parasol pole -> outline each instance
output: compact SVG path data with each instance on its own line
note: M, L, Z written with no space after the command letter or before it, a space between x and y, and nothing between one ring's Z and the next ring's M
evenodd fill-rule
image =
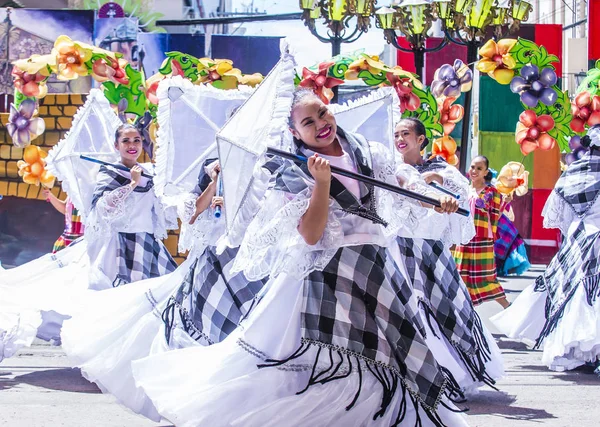
M91 162L113 167L113 168L128 172L130 172L130 168L127 167L123 165L106 162L98 159L82 155L78 156L84 160ZM151 179L154 177L151 175L149 175L144 172L142 172L141 176Z
M333 166L331 166L331 172L340 175L347 177L387 190L437 207L441 207L440 202L436 199L407 190L395 185L386 183L375 179L371 177L356 173ZM308 160L306 157L298 155L282 150L277 149L272 147L268 147L266 152L269 154L285 158L292 161L306 164ZM470 215L469 211L463 208L459 208L456 213L466 217Z

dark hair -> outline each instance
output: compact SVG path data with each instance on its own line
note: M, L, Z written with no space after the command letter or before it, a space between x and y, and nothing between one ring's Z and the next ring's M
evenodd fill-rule
M489 161L487 157L482 155L478 155L472 160L474 161L477 159L481 159L484 161L486 168L488 171L486 175L485 174L484 179L486 182L490 182L493 178L493 173L489 166Z
M429 144L429 140L426 135L426 129L423 123L418 119L414 117L402 118L398 123L399 124L403 122L408 122L411 124L412 128L417 135L418 136L424 136L425 138L423 142L420 147L420 151L424 150Z
M310 98L314 98L320 101L320 99L312 89L300 87L293 93L293 97L289 115L288 124L291 129L295 129L293 122L292 116L292 112L296 106L302 102L306 99Z
M310 98L314 98L320 101L320 99L312 89L300 87L294 91L290 110L290 114L288 120L288 126L292 129L296 130L293 123L292 114L293 109L299 104L305 100ZM300 148L304 142L294 136L293 135L293 140L296 146Z
M124 123L117 128L115 132L115 142L114 140L115 146L118 142L118 140L124 130L132 129L137 131L139 134L139 130L133 125L128 123Z

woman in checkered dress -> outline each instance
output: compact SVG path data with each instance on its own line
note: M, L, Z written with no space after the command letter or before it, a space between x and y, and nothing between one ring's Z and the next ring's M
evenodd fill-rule
M115 136L115 146L121 156L121 163L132 170L128 172L108 166L102 166L98 174L96 187L92 197L92 206L86 225L86 236L91 267L88 288L98 290L107 289L147 278L158 277L175 270L176 264L161 240L167 237L167 228L177 228L174 218L167 218L164 207L156 195L154 189L152 164L138 164L137 160L142 150L142 139L138 130L132 125L124 124L117 129Z
M503 333L512 338L525 338L536 343L535 348L543 347L542 360L551 370L560 371L573 369L586 364L591 365L600 375L600 125L588 129L588 135L582 139L582 145L591 148L582 158L572 163L561 176L543 208L544 228L559 228L564 237L563 244L542 275L530 286L523 291L508 309L491 319Z
M438 358L443 366L449 369L464 391L484 384L493 384L503 373L502 357L495 341L475 311L468 290L459 273L450 249L452 245L468 242L476 235L472 217L443 214L430 210L420 220L417 229L402 229L397 240L402 258L408 267L415 293L419 296L422 317L435 330L427 337L433 341L442 341L431 347L442 351ZM455 168L440 157L424 160L421 153L429 143L423 123L415 118L401 119L395 127L395 146L402 159L396 169L400 181L408 183L408 189L436 197L440 193L426 183L434 182L457 195L463 207L468 208L469 181Z
M472 160L469 172L471 180L471 186L469 194L469 201L475 225L475 236L469 243L457 246L454 252L454 256L459 272L469 291L474 305L478 305L484 302L496 300L504 309L510 305L497 278L494 250L494 243L497 238L497 229L502 200L501 195L495 187L487 183L486 178L492 179L488 159L483 156L478 156Z
M223 207L223 198L216 195L217 178L219 174L218 159L208 159L201 171L196 189L190 194L166 198L165 204L175 206L182 223L179 252L189 251L187 259L171 274L104 291L90 300L88 305L65 324L62 332L63 348L71 360L88 380L95 382L105 393L113 394L119 402L134 411L158 422L160 417L152 403L135 384L131 370L131 361L174 349L200 345L205 346L221 341L232 332L257 303L265 280L247 281L242 273L232 274L231 269L238 248L228 248L217 254L216 243L225 231L224 218L215 218L214 207Z
M414 224L425 209L412 201L355 181L331 174L330 163L396 184L391 153L383 146L337 128L334 117L320 99L305 90L295 94L290 121L296 152L309 158L307 166L271 158L253 177L258 181L271 178L271 190L260 204L261 208L249 225L234 264L234 270L242 270L250 280L270 276L261 301L239 328L221 342L208 347L193 347L152 356L133 363L134 377L153 402L161 415L179 426L218 425L278 426L319 425L335 426L390 425L465 425L463 415L452 412L447 395L452 394L450 380L425 343L425 330L405 267L389 253L399 227ZM287 111L267 122L271 125L287 121ZM256 114L242 106L238 114Z

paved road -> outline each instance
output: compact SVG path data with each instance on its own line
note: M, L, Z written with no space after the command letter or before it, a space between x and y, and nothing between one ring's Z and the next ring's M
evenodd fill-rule
M60 349L40 343L14 357L0 363L0 426L21 427L145 427L168 426L169 423L153 423L121 407L109 396L101 394L97 388L82 378L78 370L69 368L67 359ZM498 383L499 392L491 389L484 389L469 399L468 423L474 427L504 427L571 426L584 427L600 425L600 380L588 368L564 373L551 372L541 365L539 352L529 350L527 345L498 337L500 346L504 354L507 376ZM510 299L514 299L522 289L532 282L542 268L538 267L524 278L504 280L504 284ZM499 310L499 305L491 302L478 309L484 320Z

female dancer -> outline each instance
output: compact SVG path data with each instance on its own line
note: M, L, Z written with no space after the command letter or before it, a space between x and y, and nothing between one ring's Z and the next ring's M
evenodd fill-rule
M95 382L104 392L113 394L119 402L136 412L156 421L160 420L160 416L142 390L136 387L131 371L131 361L176 348L201 345L205 346L219 342L232 332L255 305L265 280L247 281L242 273L232 274L231 269L237 250L229 248L219 255L216 251L216 242L225 231L224 218L216 219L213 208L223 207L223 198L215 195L219 171L218 161L212 159L207 161L198 179L198 184L195 193L178 198L178 210L183 225L180 240L180 252L190 251L187 260L171 274L106 291L92 297L86 307L65 323L62 333L64 351L88 380Z
M164 208L154 192L152 179L141 175L143 171L148 175L152 174L153 168L151 164L138 164L137 160L142 151L142 139L137 129L133 125L125 124L116 129L115 146L121 156L121 164L131 169L130 173L108 166L102 166L98 175L98 180L92 199L92 206L87 225L88 254L91 262L89 289L101 290L144 279L161 276L175 270L176 264L160 239L166 238L167 227L175 228L174 224L167 224Z
M234 265L248 274L270 273L265 295L241 326L222 342L209 347L181 349L133 362L134 376L162 415L178 426L223 425L378 425L465 425L462 416L447 409L447 380L425 342L423 325L403 267L393 260L385 246L393 242L399 227L407 222L414 223L424 208L401 197L331 173L330 163L391 183L397 183L390 154L383 146L337 128L334 116L314 93L305 90L294 93L289 122L298 154L309 157L308 165L299 166L287 161L272 160L265 166L274 171L273 186L247 231ZM271 126L285 127L282 116L268 120ZM246 103L237 114L257 114L245 109Z
M451 370L461 389L466 390L480 383L491 384L503 374L502 357L493 338L475 311L467 288L461 278L450 250L451 245L468 243L475 233L472 217L462 217L458 215L445 215L431 211L422 217L418 228L413 230L403 230L397 240L403 258L406 263L421 304L422 314L432 328L436 325L445 339L444 346L452 355L453 361L438 357L446 368ZM424 183L435 182L458 196L464 207L468 202L469 183L455 167L449 165L440 157L424 160L420 152L429 144L423 123L414 117L399 120L395 130L395 144L405 163L397 168L398 175L409 175L410 187L421 194L435 191ZM417 169L418 173L410 172L410 165ZM439 337L438 331L434 329L432 336Z
M0 310L11 313L39 312L43 321L37 330L37 337L59 344L61 340L61 329L63 321L83 309L86 298L94 298L88 288L96 290L151 277L156 277L174 270L176 265L163 244L153 236L166 236L166 224L164 210L154 194L152 180L141 176L142 167L136 163L142 147L141 138L137 129L130 125L123 125L116 131L115 144L121 155L121 164L132 169L130 174L109 166L101 168L83 243L74 244L52 256L45 264L57 263L61 267L50 270L45 275L21 282L14 282L16 276L10 270L6 273L10 282L0 286ZM89 256L78 256L74 261L70 259L84 242ZM63 257L71 261L66 265L60 264ZM147 174L152 169L144 165Z
M65 227L63 233L55 243L53 249L52 253L55 253L67 247L76 240L82 236L84 232L84 228L78 211L74 206L70 198L68 197L64 200L59 199L48 189L44 188L43 193L47 201L51 203L56 210L64 215L65 219Z
M455 250L454 255L459 272L469 291L474 305L478 305L487 301L496 300L503 308L507 308L509 304L502 287L498 281L494 253L494 242L497 237L497 229L501 205L501 196L497 189L485 181L491 179L491 173L488 159L484 156L478 156L472 160L469 172L471 180L471 186L469 194L469 202L474 220L476 233L474 238L469 243L457 246Z
M496 326L509 337L536 340L536 347L543 345L542 362L553 370L560 371L572 369L588 363L596 367L596 372L600 374L600 261L600 130L600 125L589 129L587 136L582 139L582 144L591 149L582 158L572 163L559 179L543 210L545 228L560 228L564 238L564 243L543 274L529 287L522 292L510 308L492 318Z

